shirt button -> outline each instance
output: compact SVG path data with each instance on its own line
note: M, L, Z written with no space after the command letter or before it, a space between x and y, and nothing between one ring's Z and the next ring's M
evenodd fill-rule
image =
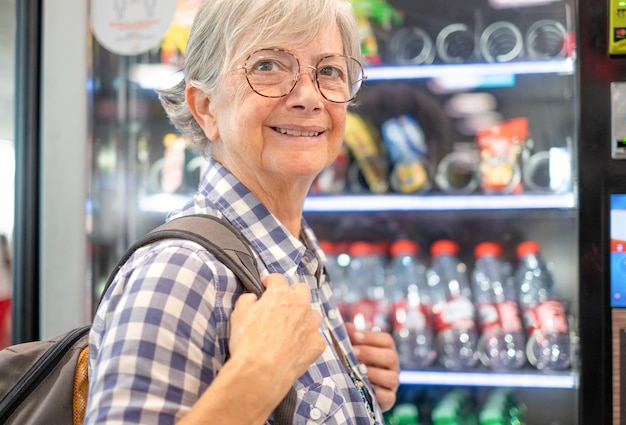
M316 420L320 418L321 417L321 413L319 409L317 408L312 408L310 414L311 418L314 420Z
M367 373L367 366L364 364L359 364L359 371L364 375L368 374Z
M328 312L328 317L332 320L334 320L338 318L338 313L337 309L330 309Z

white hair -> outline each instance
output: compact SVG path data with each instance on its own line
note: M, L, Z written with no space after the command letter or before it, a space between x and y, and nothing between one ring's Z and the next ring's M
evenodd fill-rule
M199 9L192 26L187 46L184 68L184 80L172 88L158 90L160 100L170 120L184 137L199 147L206 156L210 153L210 143L191 113L185 100L185 85L192 84L209 93L219 85L222 77L233 65L236 58L268 45L276 46L296 40L305 44L313 40L320 31L334 24L338 26L342 38L344 54L360 59L361 53L357 25L350 3L345 0L205 0Z

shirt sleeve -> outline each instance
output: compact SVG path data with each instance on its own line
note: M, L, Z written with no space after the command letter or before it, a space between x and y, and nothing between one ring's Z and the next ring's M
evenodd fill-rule
M85 424L134 423L173 424L186 413L210 384L228 357L228 322L235 300L243 291L232 272L205 250L192 241L161 241L138 251L120 271L97 312L90 337L90 393Z

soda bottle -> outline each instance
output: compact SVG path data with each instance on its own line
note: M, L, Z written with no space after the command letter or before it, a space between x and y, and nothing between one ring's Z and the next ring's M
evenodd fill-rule
M431 413L432 425L478 425L478 419L475 410L475 405L470 398L468 391L461 389L455 389L445 394L433 409Z
M479 425L520 425L524 423L523 421L526 410L526 406L517 401L511 389L505 388L498 388L488 395L487 399L479 413Z
M326 256L327 261L324 266L329 276L333 291L333 299L345 322L351 320L350 313L350 304L357 299L351 293L347 277L347 262L345 258L349 256L344 252L344 248L342 244L337 242L332 242L328 240L320 240L319 244Z
M501 259L502 249L501 245L495 242L482 242L475 247L475 266L472 273L473 293L478 312L478 321L481 334L478 344L479 360L486 366L496 370L503 370L520 368L526 363L525 348L525 338L519 306L517 302L511 265Z
M358 330L371 330L387 332L391 332L391 303L386 296L385 281L385 260L377 244L363 241L356 241L351 244L348 251L350 256L350 264L348 270L348 279L350 287L350 291L354 294L356 299L351 303L350 315L355 326Z
M397 403L386 419L386 422L390 425L420 425L419 412L417 406L411 403Z
M400 360L400 364L403 369L421 369L431 365L436 356L434 349L434 339L430 305L427 295L425 276L426 267L419 257L419 244L413 240L401 239L392 243L389 249L390 257L387 269L387 284L393 304L392 332Z
M519 302L523 312L523 318L528 337L526 349L526 354L529 361L536 369L560 370L568 368L571 362L571 351L568 325L563 303L554 288L553 278L540 254L540 247L536 241L529 240L521 243L517 246L517 253L519 260L516 276Z
M452 240L442 239L433 243L431 247L431 265L427 272L427 282L430 292L434 322L437 358L440 363L448 369L459 370L470 368L476 365L478 359L476 350L478 337L472 293L468 277L466 265L458 259L459 248L458 244Z

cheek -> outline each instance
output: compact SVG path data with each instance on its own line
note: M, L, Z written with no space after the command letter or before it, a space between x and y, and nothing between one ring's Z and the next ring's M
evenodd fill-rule
M346 111L345 109L334 115L333 123L333 138L329 148L333 150L333 152L337 153L344 139L345 126L346 122Z
M225 137L229 138L233 136L232 132L240 133L249 127L258 111L248 106L250 101L250 95L248 87L244 80L243 84L239 81L226 81L223 83L227 86L220 90L219 101L215 105L215 113L218 117L218 128L221 138Z

